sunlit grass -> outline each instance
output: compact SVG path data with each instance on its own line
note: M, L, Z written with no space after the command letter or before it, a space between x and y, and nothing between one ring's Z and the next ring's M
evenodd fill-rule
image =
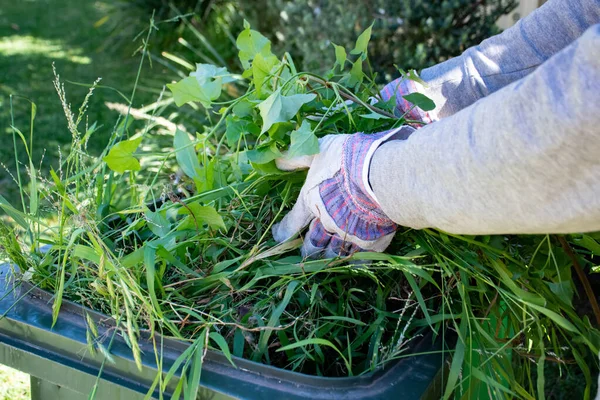
M30 390L29 375L2 365L0 365L0 400L26 400L30 399Z
M20 55L43 56L52 60L62 59L79 64L90 64L91 60L89 57L82 55L83 51L79 48L68 47L59 40L51 40L39 38L27 35L22 36L11 36L0 39L0 56L11 56Z

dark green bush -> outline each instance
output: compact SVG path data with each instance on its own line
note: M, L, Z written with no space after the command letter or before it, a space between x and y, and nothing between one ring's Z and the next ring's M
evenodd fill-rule
M277 53L289 50L303 69L319 72L333 64L334 54L331 40L350 49L359 33L373 23L370 56L374 69L379 72L381 82L397 75L394 64L404 69L422 69L457 55L466 49L499 32L495 23L499 17L513 10L517 6L518 0L348 0L344 1L308 0L256 0L239 2L223 0L129 0L116 3L112 7L112 21L119 36L132 35L144 29L153 9L157 20L168 20L180 14L195 13L194 17L188 17L189 23L206 38L228 64L234 64L236 52L231 40L242 28L242 19L247 18L257 30L270 37ZM202 51L206 51L197 34L185 28L185 24L176 22L158 26L160 51L182 50L175 39L181 36Z
M466 49L499 32L495 23L499 17L513 10L518 2L514 0L475 1L471 0L363 0L331 1L299 0L259 0L243 3L242 8L260 32L271 33L271 38L279 47L292 50L295 57L301 59L305 69L320 71L331 64L334 56L330 40L335 40L336 44L351 48L358 34L374 22L370 53L373 68L388 75L387 80L396 73L393 63L404 69L413 68L418 70L435 64L457 55Z

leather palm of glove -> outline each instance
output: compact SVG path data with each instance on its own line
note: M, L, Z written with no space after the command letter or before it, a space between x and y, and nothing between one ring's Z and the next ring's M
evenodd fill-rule
M319 140L320 153L313 156L305 156L288 159L284 158L276 160L278 168L286 171L309 168L306 180L295 205L282 221L273 227L273 235L276 241L281 242L294 236L305 227L310 225L301 250L303 256L309 258L347 256L359 251L368 251L383 252L389 245L397 228L396 224L385 215L378 203L368 181L369 165L375 150L384 142L395 139L406 139L415 129L406 125L396 129L376 134L328 135Z

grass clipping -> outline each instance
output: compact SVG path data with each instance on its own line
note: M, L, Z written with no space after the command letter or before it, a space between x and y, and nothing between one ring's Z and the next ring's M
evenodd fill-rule
M294 203L306 172L280 172L272 161L288 148L296 155L314 154L316 139L330 133L379 132L411 122L394 115L395 99L381 102L367 57L370 28L359 37L352 52L335 45L336 65L324 76L297 71L290 55L275 56L266 37L246 26L237 39L243 75L235 75L220 67L199 63L190 76L168 86L178 107L188 103L206 108L206 129L191 135L178 128L173 136L171 149L147 150L155 137L147 127L130 137L128 115L115 126L109 145L99 158L87 154L86 144L97 125L81 127L89 96L76 114L71 111L58 77L56 83L73 134L73 146L46 179L29 164L28 173L36 179L22 194L22 212L0 197L0 206L9 214L31 251L17 263L22 270L27 269L32 281L55 294L54 317L58 318L63 297L82 303L117 319L140 365L138 341L142 330L190 341L192 347L187 356L200 362L207 346L223 352L228 358L235 356L318 376L355 376L373 371L391 361L411 356L410 344L429 331L442 338L451 333L459 339L438 356L450 361L444 396L476 397L480 393L500 398L531 398L545 390L544 370L549 361L562 367L576 363L586 377L585 395L589 396L593 380L587 364L598 350L599 336L588 317L577 312L570 258L552 236L457 236L433 230L400 230L386 254L358 253L347 259L304 261L299 255L300 238L278 245L271 238L271 227ZM581 265L589 268L600 249L598 233L568 236ZM11 255L21 254L14 230L4 227L2 247ZM412 98L415 107L431 108L428 98ZM28 146L25 136L14 127L13 139ZM179 388L185 393L196 393L198 381L189 380L191 388ZM42 208L50 212L52 223L40 217ZM45 254L35 251L41 243L49 246ZM90 346L99 346L91 328ZM193 377L200 375L199 363L194 362ZM412 72L404 79L418 79Z

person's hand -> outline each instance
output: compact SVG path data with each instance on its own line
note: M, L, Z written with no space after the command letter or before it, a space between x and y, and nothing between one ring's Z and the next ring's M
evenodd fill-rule
M368 178L370 161L376 149L384 142L391 139L405 139L415 130L411 127L403 126L393 130L376 134L328 135L319 140L320 151L318 155L276 159L277 167L283 170L309 169L306 181L292 210L277 224L272 228L275 241L282 242L292 237L305 227L310 224L302 248L302 255L309 258L347 256L359 251L368 251L383 252L389 245L397 228L396 224L383 213L369 185Z
M425 88L419 83L404 77L401 77L389 83L381 90L380 95L384 101L389 101L395 94L396 105L395 114L400 117L403 116L408 120L417 121L427 124L437 120L435 111L426 112L417 107L414 106L403 97L404 96L414 93L425 93ZM418 124L414 124L414 127L418 128L423 125Z

